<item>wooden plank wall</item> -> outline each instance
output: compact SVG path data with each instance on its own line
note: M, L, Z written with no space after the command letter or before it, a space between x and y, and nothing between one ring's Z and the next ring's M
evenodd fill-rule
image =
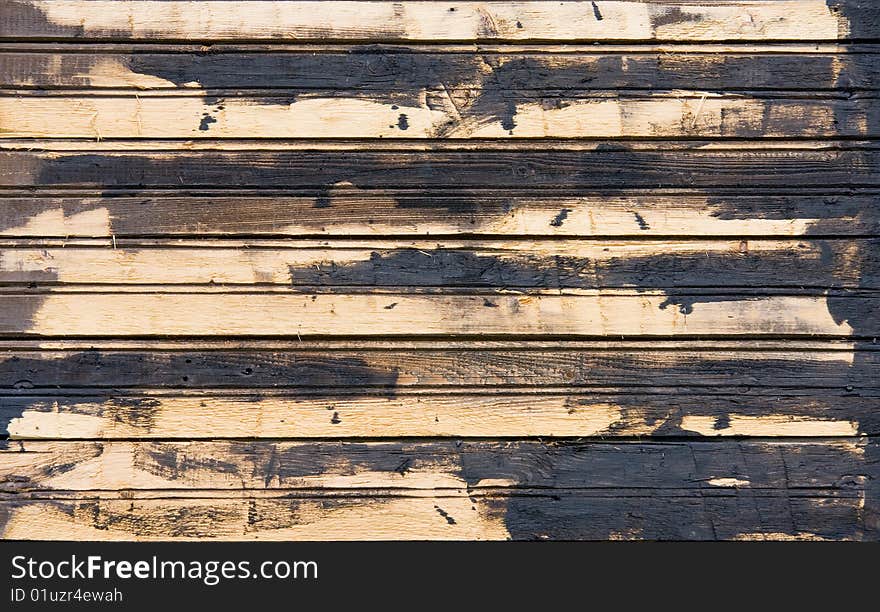
M4 0L0 6L0 430L0 535L15 539L880 539L880 146L880 3L873 0L467 1Z

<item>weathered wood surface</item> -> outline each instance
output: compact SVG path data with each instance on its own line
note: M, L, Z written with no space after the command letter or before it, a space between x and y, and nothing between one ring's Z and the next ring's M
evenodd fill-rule
M702 192L651 190L647 193L581 193L577 195L513 190L500 197L496 190L452 190L434 193L417 190L360 190L338 187L304 194L251 192L232 195L227 191L180 193L173 191L106 192L75 195L64 193L23 195L19 193L0 194L5 220L0 229L1 236L37 238L167 236L310 236L351 237L476 235L480 236L653 237L733 236L739 238L786 236L868 236L880 233L880 198L876 192L867 190L797 193L792 191L753 193L713 189L711 197Z
M293 244L281 241L263 243L250 240L234 246L227 240L211 242L202 239L183 244L151 243L127 246L115 240L80 245L69 240L56 247L0 247L0 279L1 283L176 285L276 285L298 287L434 287L613 288L636 287L677 288L826 287L880 290L880 241L874 239L816 240L562 241L425 241L399 242L366 241Z
M877 534L876 447L862 440L843 438L834 441L790 442L587 443L554 445L538 442L395 442L391 443L167 442L11 442L0 454L0 488L9 493L0 499L3 512L2 535L9 538L46 538L59 529L71 539L471 539L875 539Z
M370 100L397 90L412 97L419 91L478 89L485 102L505 94L560 95L572 90L662 91L666 90L727 91L796 91L805 94L834 91L876 91L880 86L877 48L871 45L733 46L722 48L702 46L684 47L680 44L666 47L649 46L635 47L604 46L599 52L594 46L488 47L482 44L478 53L471 45L450 46L438 51L436 46L391 46L385 45L303 48L294 51L275 48L243 49L215 44L207 52L196 46L171 46L138 48L136 53L126 46L108 53L105 46L76 48L65 53L52 46L26 51L9 50L0 55L0 89L68 90L96 94L112 89L148 92L183 93L202 90L266 90L264 96L276 89L356 91Z
M0 397L0 418L7 434L16 439L253 438L308 438L459 437L555 438L667 436L685 437L761 436L768 437L828 437L878 434L877 392L826 390L760 390L745 393L740 389L713 394L700 389L621 389L581 391L570 389L464 391L415 389L405 392L392 389L314 389L304 392L251 388L246 391L148 392L117 394L61 389L56 396L26 391Z
M880 243L880 60L880 4L855 0L395 2L10 0L0 8L0 537L23 539L144 540L205 539L880 539L880 384Z
M877 295L870 293L845 293L829 295L774 295L743 293L636 290L568 290L568 295L552 290L545 293L501 292L466 294L402 292L342 293L292 293L283 289L235 292L231 290L156 288L149 290L100 288L101 292L61 290L14 293L0 292L0 335L72 336L343 336L532 336L797 336L870 337L880 335Z
M24 346L0 346L0 388L32 393L29 389L110 389L104 393L147 388L222 389L270 388L359 390L386 394L413 387L526 388L570 386L572 391L582 388L675 389L692 392L765 390L766 395L807 393L811 390L826 389L866 396L880 393L880 346L870 343L856 347L852 342L742 341L607 342L537 341L501 342L396 341L392 342L313 342L297 339L290 342L116 342L104 342L99 349L87 341L39 342L40 349Z
M143 95L151 92L178 93L209 90L264 90L264 96L277 89L357 91L369 100L397 91L414 97L418 91L479 89L485 103L505 94L562 95L571 90L611 90L640 91L689 90L718 92L769 91L799 92L806 95L836 91L876 91L880 86L877 49L872 45L750 46L687 46L605 46L597 52L595 46L481 47L477 53L471 45L448 46L439 51L436 46L381 46L307 47L292 51L271 47L246 50L217 44L207 51L191 46L138 48L136 53L125 46L108 53L105 46L75 48L65 53L52 46L26 51L7 51L0 55L0 89L74 90L82 94L99 94L108 89L129 90Z
M14 0L5 2L0 17L0 37L19 39L165 40L230 40L317 41L350 40L362 42L385 41L479 41L487 40L538 41L607 41L672 40L679 41L786 40L828 41L877 38L880 28L878 9L870 3L847 0L757 0L746 3L734 0L705 2L627 1L422 2L418 1L315 2L282 0L276 2L149 0L90 0L88 13L83 11L81 0Z
M154 54L121 55L29 53L2 56L7 72L5 87L74 88L77 94L60 92L50 97L0 97L0 111L10 119L0 127L3 137L152 138L336 138L637 137L874 136L874 98L853 92L876 89L876 62L873 53L775 54L637 53L631 54L491 54L407 52L396 48L341 54L288 53ZM846 91L836 97L814 97L822 89ZM780 96L779 89L800 90L797 97Z
M18 494L0 501L5 521L3 537L13 539L58 539L93 541L112 540L425 540L633 540L877 540L876 513L866 509L862 492L821 490L741 493L737 491L663 491L652 489L597 491L536 490L484 496L464 489L456 492L429 491L420 496L323 493L319 495L259 498L173 497L162 491L159 497L29 499Z
M289 90L254 92L212 91L197 95L116 94L104 92L100 95L67 94L36 97L0 97L0 135L13 138L280 138L515 138L758 137L880 137L878 98L847 96L809 99L775 96L769 93L716 94L694 91L642 94L572 90L556 95L501 92L489 103L481 90L440 90L422 92L388 91L371 100L346 90L318 91Z
M245 490L380 489L487 489L504 488L721 490L845 489L864 492L867 483L879 477L877 463L864 463L863 456L876 454L876 443L852 438L813 441L635 442L611 443L604 442L548 444L534 441L504 442L479 441L383 442L219 442L215 441L159 442L56 442L26 441L8 442L0 453L0 491L23 493L130 490L211 490L235 493Z
M239 187L282 188L324 188L326 199L334 187L446 189L450 188L543 189L700 188L748 186L755 188L823 187L827 188L880 187L880 151L875 144L840 146L823 150L799 148L771 148L705 149L696 144L686 149L666 149L659 142L651 149L632 149L626 144L599 143L585 150L561 150L554 147L524 144L521 150L496 150L488 146L480 150L451 150L424 152L384 150L300 151L246 151L80 152L0 151L0 187L211 188L227 183Z
M579 189L578 194L509 190L500 196L497 189L444 190L440 192L395 189L359 190L341 186L308 192L245 192L211 189L194 193L147 190L75 194L64 192L49 194L0 193L0 206L4 212L0 236L41 238L106 237L105 246L114 246L110 237L165 236L213 237L270 236L382 237L387 236L506 236L625 237L638 238L670 236L685 238L724 236L740 240L761 237L851 237L880 235L880 194L872 190L762 190L758 193L713 188L711 196L700 190L595 193Z

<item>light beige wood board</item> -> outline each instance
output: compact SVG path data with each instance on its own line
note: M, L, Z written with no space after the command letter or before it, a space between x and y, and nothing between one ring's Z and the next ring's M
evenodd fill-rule
M490 138L784 137L878 136L870 131L868 117L869 99L859 103L830 99L779 99L687 91L652 94L640 97L615 95L512 100L501 115L475 111L481 99L479 90L424 92L388 92L385 99L372 99L345 92L300 94L293 103L284 98L235 96L209 102L205 95L85 95L0 97L0 138L220 138L447 138L451 139Z
M726 399L695 400L665 396L636 398L626 396L578 395L566 390L548 388L542 393L494 394L418 392L389 397L378 394L359 397L330 390L325 397L278 395L262 389L250 394L195 393L170 395L147 390L145 396L113 398L80 398L24 397L9 401L8 411L20 411L20 415L11 418L7 432L14 439L215 438L348 438L469 436L473 437L606 437L651 435L667 424L693 436L786 436L803 437L852 436L860 433L857 418L822 416L821 404L806 396L793 403L778 401L776 411L760 415L748 414L747 398L733 405ZM675 406L698 404L683 417L669 408L664 419L656 404ZM727 409L744 411L731 414Z
M406 206L408 197L418 202L418 192L387 193L339 187L321 196L234 194L199 196L162 192L147 192L133 196L100 197L92 193L78 197L62 193L44 195L20 194L5 199L7 222L0 227L0 236L29 236L34 238L91 236L106 237L105 246L113 247L111 236L173 235L231 236L235 235L365 237L473 234L485 237L517 236L614 237L680 236L686 238L720 236L756 237L817 235L830 218L834 233L870 234L878 227L872 216L873 193L838 195L807 194L794 196L718 194L711 196L701 193L658 190L647 193L572 196L568 195L479 192L470 197L479 197L484 208L461 213L433 214L430 197L423 206ZM733 207L762 212L758 215L720 215L718 210ZM443 210L443 203L467 202L468 196L437 196L437 209ZM565 219L557 219L565 211Z
M594 3L577 1L473 2L364 1L315 2L282 0L277 2L108 0L15 0L6 10L7 22L0 32L0 36L36 38L42 37L183 40L265 40L289 42L308 40L410 41L646 41L815 40L832 41L848 37L850 29L846 16L831 9L824 0L767 0L696 2L598 0Z
M0 295L0 333L57 336L158 336L179 335L202 336L404 336L445 335L489 336L496 335L623 336L814 335L845 336L853 333L849 324L834 320L824 296L739 296L704 297L689 309L687 297L670 298L662 292L604 292L586 291L569 295L520 295L319 294L309 295L274 292L252 293L167 293L158 288L149 293L66 293L64 292ZM861 333L880 332L870 324Z

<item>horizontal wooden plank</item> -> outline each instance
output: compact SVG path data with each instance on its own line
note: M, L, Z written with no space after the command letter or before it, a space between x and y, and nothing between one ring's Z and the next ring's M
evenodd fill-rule
M654 150L630 150L626 144L599 144L596 149L571 151L540 147L517 151L502 150L414 152L374 151L232 151L95 153L0 151L0 187L55 187L156 188L215 187L219 185L272 188L323 188L328 192L337 186L366 189L387 188L536 188L597 189L751 187L791 188L793 184L799 187L847 188L880 186L880 150L864 147L825 150L779 149L706 150L701 148L665 150L659 143Z
M698 336L809 335L870 337L880 335L880 317L876 317L880 301L875 295L845 295L840 296L703 294L648 292L589 292L567 295L541 294L433 295L405 293L366 294L240 293L170 293L160 288L149 293L121 293L41 292L0 295L0 334L55 336L296 336L400 336L459 335L473 337L500 335L531 336Z
M574 387L679 388L682 393L702 389L730 390L744 393L758 389L788 395L815 389L834 389L872 397L880 392L880 354L870 343L844 346L802 346L790 341L756 349L743 342L721 347L693 346L694 342L626 344L594 347L595 343L531 342L510 346L492 346L501 343L469 343L459 346L433 341L410 347L366 344L360 347L314 347L312 343L296 341L291 346L216 346L212 343L187 341L176 347L119 346L106 342L90 347L32 349L0 347L0 388L20 390L58 388L66 389L207 388L265 388L328 389L395 392L410 388L486 387L505 388L570 386Z
M0 248L0 283L79 284L217 284L319 286L373 286L546 287L608 288L615 287L673 288L700 287L795 287L880 288L880 241L874 240L557 241L413 242L406 243L370 242L340 246L332 242L322 246L270 248L253 242L231 249L220 242L203 244L201 248L168 246L115 248L112 240L103 248L66 245L60 248Z
M864 491L868 482L880 477L880 465L870 460L877 455L877 442L859 439L803 441L718 441L602 443L588 442L553 444L531 441L505 442L474 441L378 442L230 442L208 441L184 442L9 442L0 453L0 491L5 491L188 490L404 489L475 489L521 487L564 489L735 489L739 490L836 489Z
M385 139L162 139L158 140L138 139L91 140L46 138L42 139L9 138L0 140L0 151L48 152L61 154L108 153L147 153L200 152L205 151L226 153L239 152L343 152L355 151L388 153L463 152L484 151L521 153L535 151L538 143L521 141L514 139L461 139L453 140ZM627 151L632 152L685 151L699 150L705 152L793 152L808 151L869 150L878 148L876 140L823 138L819 139L703 139L695 138L670 140L650 139L632 139L625 142L611 142L601 139L555 139L542 139L540 150L552 150L562 152L588 152Z
M28 442L11 443L0 455L3 489L18 491L122 489L259 489L346 488L430 489L526 487L578 488L735 489L840 488L860 490L875 477L877 466L867 460L877 451L868 440L843 439L834 441L787 442L749 441L734 442L568 443L562 445L533 442L392 442L388 443L204 442L114 443Z
M556 93L494 92L491 99L481 89L451 90L445 89L424 91L396 90L369 93L347 90L247 92L228 90L185 95L105 95L0 96L0 136L12 138L280 138L535 138L804 137L880 137L880 115L877 98L788 98L777 95L721 94L690 91L646 94L599 93L581 90Z
M877 540L876 499L857 491L696 491L666 492L654 489L597 491L521 491L494 496L464 489L456 492L429 492L420 496L358 494L262 498L173 497L112 499L95 498L30 499L14 496L0 500L0 536L7 539L104 541L109 540L424 540L637 540Z
M294 351L319 352L323 351L448 350L514 350L633 351L740 351L751 352L770 351L848 353L854 350L868 353L880 351L880 345L869 343L855 343L851 340L827 338L738 338L734 339L714 338L678 339L637 338L577 339L488 339L482 340L447 338L407 339L350 339L256 338L211 338L198 340L197 349L208 351L230 351L279 352ZM93 351L99 349L92 339L73 338L63 339L0 338L0 351ZM181 352L193 349L194 338L118 338L101 340L100 350L151 351Z
M408 392L395 388L320 389L291 391L251 388L245 391L200 390L188 392L155 390L129 394L64 389L52 394L23 391L0 397L0 425L5 425L5 433L16 439L129 439L308 438L499 437L512 438L672 436L677 437L724 436L807 437L870 435L880 434L880 416L876 394L864 392L804 390L736 391L726 394L695 390L577 390L573 388L533 390L498 390L489 386L480 391L472 389L431 391L423 388Z
M213 41L209 42L191 41L121 41L80 39L64 41L63 49L58 46L59 40L11 39L0 39L0 53L42 53L147 54L151 55L181 53L204 57L215 54L240 53L299 53L316 54L409 52L447 54L585 54L673 53L770 54L876 53L878 43L867 39L854 41L728 41L721 42L665 41L628 42L624 41L549 41L545 42L525 41L482 41L478 45L467 41L446 42L442 41L421 42L367 43L327 39L318 44L307 41Z
M170 53L147 48L134 53L121 50L108 52L101 47L61 53L56 47L40 51L7 50L0 54L0 89L107 88L132 88L138 91L244 89L356 90L365 93L395 91L410 92L410 98L422 91L478 89L483 104L505 93L592 89L731 91L754 90L792 90L810 92L833 90L876 90L880 85L877 51L875 47L817 49L781 46L768 50L737 49L720 51L715 45L681 50L680 44L660 51L649 48L600 52L568 47L537 47L526 51L481 49L476 53L471 46L451 47L440 52L432 48L376 46L370 45L328 51L325 46L294 52L267 50L247 53L212 47L208 54L183 48Z
M235 1L199 1L91 0L85 12L82 0L16 0L5 2L0 17L0 37L20 39L165 40L261 40L284 41L350 40L365 41L550 41L636 41L643 40L710 41L747 40L837 40L875 38L880 30L876 6L851 0L754 0L744 12L741 2L627 2L603 0L592 3L570 1L480 2L394 2L384 1L316 3L284 0L270 4Z
M141 193L0 195L0 236L37 238L87 236L113 237L211 235L225 237L247 235L282 236L425 236L429 235L536 236L628 236L640 238L654 236L734 236L741 238L769 236L843 236L880 235L880 199L875 192L775 193L740 193L729 190L674 192L653 189L645 193L585 193L580 195L511 191L500 196L496 190L451 191L442 193L401 190L360 190L338 187L322 191L301 193L239 194L226 190L204 193L185 193L146 191Z

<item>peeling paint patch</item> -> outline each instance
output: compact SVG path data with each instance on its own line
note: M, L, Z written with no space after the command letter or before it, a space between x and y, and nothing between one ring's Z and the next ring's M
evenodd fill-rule
M757 436L857 436L859 429L858 423L850 421L841 421L810 419L789 415L770 414L765 416L729 415L722 427L716 427L718 421L717 417L692 416L683 416L681 424L681 429L698 433L705 436L730 435Z
M751 481L743 479L730 477L724 477L722 478L714 478L707 481L709 485L717 487L748 487Z

